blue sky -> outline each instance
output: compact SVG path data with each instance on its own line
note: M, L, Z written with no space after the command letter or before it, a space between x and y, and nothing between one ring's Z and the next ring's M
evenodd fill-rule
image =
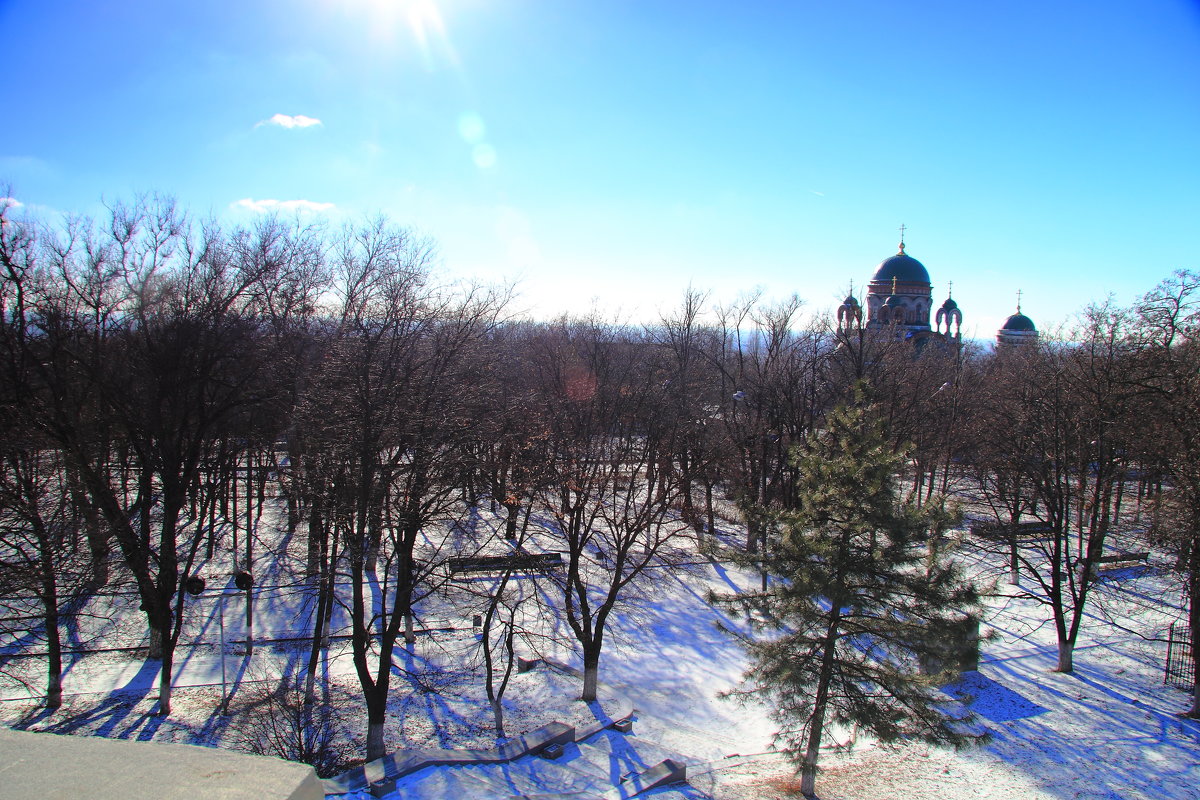
M326 217L334 224L381 212L437 239L446 272L485 280L520 279L521 305L540 315L614 307L638 321L675 306L689 284L727 302L759 286L771 298L797 292L814 314L829 310L895 249L899 224L906 224L908 251L928 267L939 303L951 280L969 332L988 339L1024 291L1024 310L1045 330L1110 293L1126 304L1177 268L1200 269L1200 4L1186 0L1130 2L886 2L875 0L743 4L649 0L211 0L205 3L0 0L6 65L0 172L15 198L35 213L97 213L101 201L152 191L171 194L194 213L238 223L271 208Z

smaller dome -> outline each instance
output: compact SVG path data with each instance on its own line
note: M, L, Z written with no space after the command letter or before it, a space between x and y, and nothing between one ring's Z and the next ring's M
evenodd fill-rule
M956 310L958 307L957 303L951 298L948 297L941 307L943 310L948 311Z
M1032 320L1024 314L1018 312L1008 317L1001 329L1002 331L1017 332L1032 332L1036 333L1037 330Z
M858 307L859 304L856 298L852 295L848 295L844 302L844 306L854 307Z

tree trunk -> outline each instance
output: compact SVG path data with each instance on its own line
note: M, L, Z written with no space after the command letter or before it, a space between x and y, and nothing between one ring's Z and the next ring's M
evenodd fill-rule
M506 502L503 504L506 510L505 531L505 539L512 541L517 541L517 525L521 507L519 502Z
M287 531L289 534L294 533L298 527L301 518L300 507L296 489L293 487L288 490L286 495L287 511Z
M304 704L309 705L315 702L315 678L319 663L319 655L323 645L327 647L328 643L323 634L327 624L327 609L329 592L325 580L319 584L318 591L317 604L308 664L306 673L305 694Z
M692 481L690 466L684 466L680 480L680 491L682 499L681 514L683 521L699 533L703 533L703 525L695 509L692 493Z
M109 564L110 540L108 531L102 527L99 513L91 504L85 503L83 507L83 513L86 521L85 528L91 559L91 574L90 587L97 589L101 588L107 584L109 579Z
M162 664L159 679L160 690L158 715L163 716L169 715L171 711L172 676L173 666L173 647L169 643L169 634L163 637L166 644L163 651Z
M385 756L384 727L386 720L389 689L396 632L394 624L389 622L381 633L379 640L378 661L374 680L367 689L361 678L367 672L365 642L359 641L355 646L355 657L356 667L360 675L360 683L364 684L364 697L367 713L367 737L366 760L371 761ZM393 621L398 611L393 609Z
M591 648L585 648L584 657L584 688L580 699L586 702L597 701L598 679L598 670L600 655L598 648L593 653Z
M370 517L367 527L367 547L365 559L365 570L373 575L377 573L381 542L382 530L382 502L369 510Z
M61 640L59 628L59 600L53 542L39 515L35 515L34 527L40 543L40 577L42 586L40 596L43 606L45 631L47 639L47 682L46 707L52 709L60 708L62 700L62 663Z
M201 503L199 523L202 524L207 517L206 559L210 561L214 559L217 543L216 507L217 501L215 494L216 490L213 484L212 475L204 477L205 487L204 496Z
M837 634L840 618L835 605L825 639L821 670L819 675L813 702L813 711L809 721L808 738L802 768L801 793L806 797L811 798L815 797L815 781L827 702L829 685L832 678Z
M247 456L246 477L245 485L246 495L245 501L246 521L245 538L246 542L245 551L245 564L244 569L252 574L254 570L254 523L252 513L253 500L252 496L253 490L251 468L251 456ZM246 654L249 658L253 654L254 638L254 614L253 593L254 587L250 586L246 590L245 622L246 632Z
M379 719L375 719L373 715L369 715L367 730L366 755L366 761L372 761L381 758L386 754L384 740L384 721L381 714Z
M1073 643L1061 640L1058 644L1058 659L1055 671L1062 673L1071 673L1073 670Z
M707 523L707 530L709 534L715 533L715 512L713 500L713 486L712 481L705 479L705 496Z
M1009 577L1008 581L1010 585L1015 585L1019 584L1019 562L1017 537L1015 531L1010 534L1009 561Z
M325 549L326 526L323 516L323 501L315 492L310 500L309 509L306 573L307 577L314 577L322 572L323 566L323 553Z
M62 660L61 641L58 624L57 602L56 598L52 596L46 606L45 624L47 639L47 678L46 707L50 709L58 709L62 703Z
M253 656L254 638L254 630L253 595L254 587L252 586L245 590L245 619L246 653L247 657Z
M493 712L495 734L497 738L505 738L504 717L504 713L501 699L498 697L491 701L491 705Z
M149 631L149 642L148 659L159 660L163 658L164 650L164 632L152 624Z

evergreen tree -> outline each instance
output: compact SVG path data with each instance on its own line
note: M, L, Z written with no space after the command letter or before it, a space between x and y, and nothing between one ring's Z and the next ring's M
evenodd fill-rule
M962 630L963 614L978 611L978 595L956 567L920 545L930 530L939 530L947 523L936 502L921 509L899 499L895 480L901 457L890 451L880 422L858 392L853 405L835 410L808 452L796 454L799 482L798 510L778 514L772 541L764 555L741 554L746 566L763 566L777 578L764 590L711 597L712 601L748 620L751 634L739 634L753 662L746 675L750 686L738 695L763 694L772 701L780 728L775 743L799 764L804 795L813 796L819 749L823 735L834 726L857 726L886 743L909 737L957 746L971 742L961 721L950 721L939 709L934 687L953 680L952 672L918 675L919 658L945 656L945 643Z

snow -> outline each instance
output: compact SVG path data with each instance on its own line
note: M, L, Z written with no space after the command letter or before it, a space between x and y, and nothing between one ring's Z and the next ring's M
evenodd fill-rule
M1120 572L1099 582L1076 652L1074 674L1055 673L1056 648L1046 609L999 579L984 624L996 637L983 643L979 669L945 691L977 712L991 739L981 747L957 752L918 744L882 749L860 735L853 749L827 750L816 786L823 800L857 800L895 796L990 799L1135 798L1178 800L1200 797L1200 723L1179 717L1189 704L1189 694L1163 684L1163 629L1180 615L1176 580L1160 565ZM714 627L720 613L705 603L706 592L750 585L757 577L699 559L696 567L656 571L647 601L616 615L601 661L602 693L628 696L636 708L635 729L627 744L688 756L697 795L725 800L784 797L798 785L788 764L769 750L773 726L765 708L718 696L737 687L747 663L737 644ZM72 656L65 676L65 707L52 714L36 707L44 661L34 657L10 659L4 670L28 681L0 680L0 721L13 727L125 738L230 746L245 701L283 672L299 670L308 653L301 643L259 644L248 659L237 644L225 648L233 715L220 715L221 675L216 602L194 605L179 654L174 713L166 719L153 715L156 674L136 650ZM452 629L422 633L413 654L396 659L411 675L396 674L386 739L393 748L495 746L479 674L470 655L477 639L461 609L431 606L424 614ZM580 679L543 667L515 676L505 698L510 735L558 719L581 725L595 715L578 697ZM269 549L260 555L256 630L276 637L299 632L308 617L287 565L268 569ZM71 642L135 647L145 642L135 599L98 598L73 632ZM344 641L335 639L325 670L353 755L360 753L365 725L353 699L358 691ZM957 552L987 581L1001 574L1003 565L967 542ZM241 599L230 598L224 609L227 641L243 637ZM4 653L36 650L39 642L29 637L4 644ZM606 751L586 742L579 755L581 765L590 746L602 760ZM554 656L573 659L565 648Z

